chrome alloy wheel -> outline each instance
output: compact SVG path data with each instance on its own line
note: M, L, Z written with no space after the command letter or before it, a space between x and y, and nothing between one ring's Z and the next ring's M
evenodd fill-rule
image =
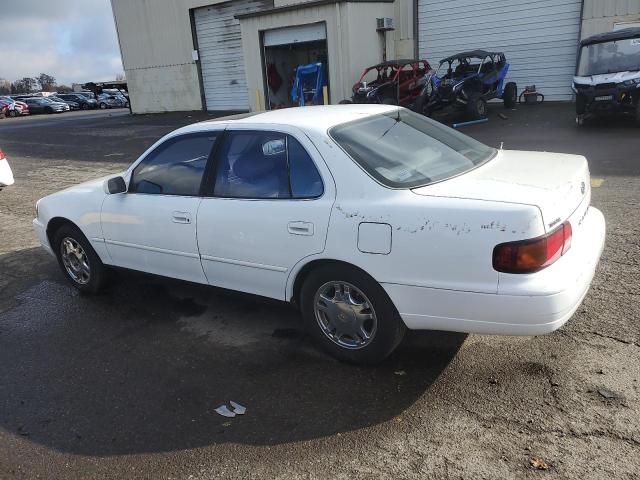
M348 349L360 349L370 344L373 340L377 330L377 319L375 311L370 301L358 288L346 282L327 282L318 289L314 298L314 311L316 319L323 333L333 342L339 346Z
M68 275L77 283L83 285L87 284L90 280L90 270L89 261L85 251L77 241L70 237L65 237L60 244L62 262Z

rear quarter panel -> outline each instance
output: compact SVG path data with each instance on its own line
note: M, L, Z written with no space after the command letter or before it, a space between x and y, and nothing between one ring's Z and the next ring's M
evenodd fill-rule
M337 195L331 214L326 247L322 257L344 261L358 266L374 277L378 282L485 293L498 293L498 273L492 267L493 248L499 243L544 235L544 227L539 208L528 205L468 199L433 197L415 194L410 190L393 190L380 185L367 174L333 142L318 135L312 139L321 152L332 172L336 183ZM358 229L362 222L384 223L391 226L391 252L384 254L364 253L358 249Z

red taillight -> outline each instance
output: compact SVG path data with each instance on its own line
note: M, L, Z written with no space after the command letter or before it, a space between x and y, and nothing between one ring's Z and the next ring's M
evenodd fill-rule
M555 230L541 237L533 239L500 244L495 247L493 253L493 266L496 271L507 273L532 273L540 270L552 264L559 258L568 251L571 245L572 231L570 222L565 222Z
M0 148L0 160L6 159L5 158L5 157L4 153Z

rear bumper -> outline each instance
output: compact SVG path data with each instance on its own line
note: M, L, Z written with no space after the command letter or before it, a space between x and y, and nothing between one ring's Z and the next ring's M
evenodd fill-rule
M604 246L606 226L604 218L600 210L590 207L583 220L581 241L572 247L569 253L552 266L540 272L520 277L527 277L520 288L509 288L509 294L501 293L493 294L466 292L392 284L382 284L409 329L429 329L484 334L511 335L536 335L549 333L559 328L571 318L581 303L588 291ZM547 279L552 279L553 291L549 291Z

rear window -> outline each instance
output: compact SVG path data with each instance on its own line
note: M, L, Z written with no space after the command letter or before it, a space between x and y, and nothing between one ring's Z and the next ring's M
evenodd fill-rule
M394 188L412 188L440 181L460 174L470 170L492 158L496 150L439 123L405 109L365 118L334 127L329 132L330 136L368 173L382 184Z

